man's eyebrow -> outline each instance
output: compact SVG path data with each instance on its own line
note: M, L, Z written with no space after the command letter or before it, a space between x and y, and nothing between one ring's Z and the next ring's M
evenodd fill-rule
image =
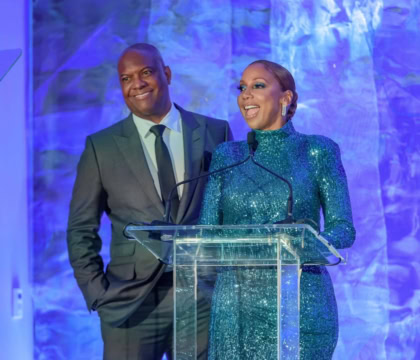
M145 70L152 69L150 70L155 70L156 68L156 67L152 65L147 65L149 66L146 66L140 69L140 73L141 72ZM126 75L127 76L130 74L122 73L120 76Z

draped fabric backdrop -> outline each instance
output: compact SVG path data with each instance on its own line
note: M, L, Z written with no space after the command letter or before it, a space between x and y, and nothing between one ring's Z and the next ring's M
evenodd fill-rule
M335 284L340 316L340 337L334 359L420 359L420 277L419 252L420 90L420 2L405 0L257 0L190 0L92 1L36 0L33 6L34 103L33 140L34 197L32 207L34 223L33 265L35 318L35 359L102 359L102 345L97 314L88 314L68 261L65 232L70 198L77 163L87 135L114 123L128 114L121 95L116 68L117 57L125 47L137 42L148 42L157 46L174 74L171 89L173 100L190 110L230 120L237 140L244 138L248 129L236 106L237 86L243 69L254 59L270 59L287 67L294 75L299 95L298 109L293 122L299 132L329 136L340 145L349 183L358 239L349 253L348 265L329 269ZM105 219L101 230L106 253L109 240L109 224Z

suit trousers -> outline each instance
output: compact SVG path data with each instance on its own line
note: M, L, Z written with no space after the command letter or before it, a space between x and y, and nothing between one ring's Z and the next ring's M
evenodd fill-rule
M135 312L119 327L113 327L101 320L101 331L104 344L104 360L160 360L165 353L169 360L173 358L173 272L166 272L161 277L154 288ZM208 336L210 305L207 299L201 298L198 303L199 308L197 322L197 358L201 360L207 359L208 343Z

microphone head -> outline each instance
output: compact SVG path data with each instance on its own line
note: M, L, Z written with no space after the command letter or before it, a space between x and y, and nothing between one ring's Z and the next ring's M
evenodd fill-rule
M247 141L248 145L250 145L254 143L255 141L255 133L254 131L250 131L249 133L248 131L247 137Z
M256 134L254 131L250 131L247 135L247 142L249 147L249 151L253 154L256 150L258 146L258 142L256 139Z

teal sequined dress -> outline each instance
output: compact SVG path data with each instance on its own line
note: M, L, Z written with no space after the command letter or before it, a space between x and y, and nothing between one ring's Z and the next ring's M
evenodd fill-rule
M281 129L272 131L256 131L256 138L259 144L255 154L255 160L289 180L293 186L294 196L294 219L311 219L319 224L321 208L324 216L324 230L321 234L338 249L352 246L355 237L346 177L341 161L339 148L333 141L325 137L297 133L289 120ZM249 277L248 285L237 290L235 278L238 274L234 271L223 271L218 274L213 294L210 330L209 358L213 360L230 359L276 359L276 311L276 273L271 269L251 270L240 275ZM205 192L200 218L200 224L262 224L275 222L286 218L287 185L249 161L243 165L210 177ZM310 360L331 359L338 337L338 322L336 301L330 277L325 267L305 267L301 279L300 358ZM245 159L249 153L246 141L222 143L213 154L210 171L215 170ZM256 287L252 284L265 285Z

